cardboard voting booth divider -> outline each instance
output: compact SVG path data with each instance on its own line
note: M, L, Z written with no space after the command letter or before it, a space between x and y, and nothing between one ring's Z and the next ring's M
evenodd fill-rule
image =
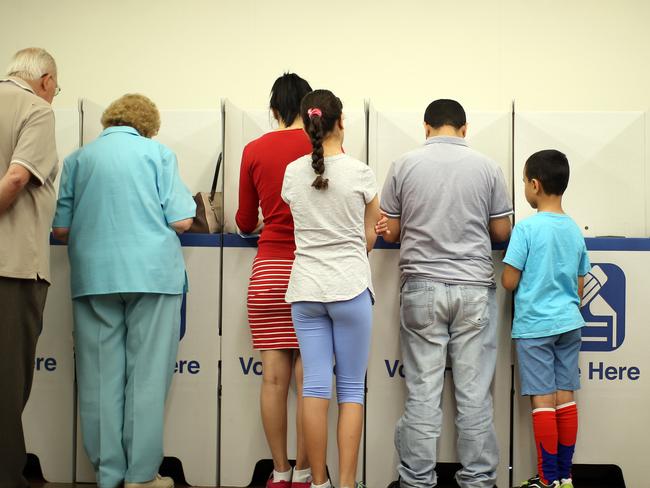
M219 329L219 303L221 280L221 235L186 234L181 237L190 290L186 295L179 323L180 339L176 368L166 405L164 451L165 457L177 457L181 462L187 483L202 486L216 486L218 481L218 395L220 344ZM177 156L181 177L192 193L209 190L221 144L221 110L161 111L161 129L156 139L169 147ZM99 135L101 127L98 123L104 108L85 99L82 103L83 123L83 140L86 144ZM94 482L94 473L83 448L79 426L77 432L77 449L76 482Z
M252 349L247 313L246 297L251 267L257 251L255 239L246 239L236 234L235 214L237 209L239 173L242 152L245 144L274 128L269 112L262 110L246 111L226 101L225 110L224 209L225 213L225 226L223 257L222 360L221 440L222 444L220 482L222 486L249 486L257 461L271 458L264 434L260 416L259 401L262 373L262 364L259 352ZM361 111L346 112L346 126L345 151L355 158L365 161L366 134L365 113ZM332 480L338 480L338 464L336 442L336 430L337 406L333 399L329 412L328 466ZM295 411L296 391L294 381L290 390L288 404L288 450L290 458L295 458L296 446ZM361 449L358 479L361 479L363 453Z
M647 134L645 112L520 112L515 112L514 170L516 222L535 213L524 197L523 169L527 158L535 152L544 149L557 149L565 153L569 161L571 174L568 188L563 199L564 210L576 221L586 237L614 236L629 237L647 237L646 207L650 196L646 178L648 163L645 146Z
M224 189L225 235L186 235L181 238L190 286L180 319L180 342L177 365L167 405L164 454L180 459L188 483L203 486L247 486L257 461L270 458L259 415L259 393L262 370L259 354L252 350L246 312L246 293L257 242L235 235L240 159L244 144L273 128L272 117L266 110L244 110L226 101L221 110L161 111L162 126L157 138L177 153L181 176L192 192L209 190L218 154L224 142L225 158L218 190ZM647 186L650 156L646 149L650 131L643 112L521 112L514 115L509 112L468 112L468 144L496 161L515 197L516 222L534 213L525 200L521 178L526 157L539 149L556 148L566 153L571 165L571 176L564 209L574 218L587 237L606 235L646 236L650 227L650 193ZM617 464L622 470L627 486L641 486L645 477L639 457L650 415L643 406L650 389L645 378L646 365L643 299L649 284L646 271L650 266L650 239L599 239L587 238L592 265L581 310L586 321L580 365L582 388L577 394L580 427L575 462L579 464ZM23 416L27 450L38 457L45 479L50 482L93 482L95 476L83 450L80 427L75 428L74 369L67 247L55 244L51 249L52 281L45 310L43 332L38 342L33 389ZM380 488L396 478L397 457L393 445L394 426L402 411L405 392L399 346L399 248L380 244L370 257L377 300L367 384L365 439L359 458L359 480L364 470L367 486ZM513 359L510 340L511 296L498 287L497 298L500 317L497 368L493 389L496 428L501 454L497 485L508 486L510 448L514 481L526 479L536 470L528 399L520 397L516 371L514 411L510 409ZM425 142L421 113L379 110L369 105L365 111L346 111L345 152L370 164L381 188L392 160ZM81 143L88 143L100 134L102 106L83 99L78 110L56 110L58 148L61 161ZM453 377L447 372L442 400L443 428L438 448L438 462L456 462ZM336 407L334 399L330 411L329 465L333 480L337 480ZM295 383L289 395L289 455L295 456ZM502 251L493 251L496 279L500 281ZM217 385L222 387L220 411ZM625 408L625 415L611 415Z
M402 414L406 392L399 340L399 249L388 246L375 249L370 255L377 298L374 312L373 335L367 381L366 436L366 478L368 486L384 487L397 478L396 468L399 461L394 446L394 431L396 423ZM511 297L501 288L497 288L497 306L499 314L499 329L496 373L492 388L494 416L501 459L498 470L498 485L507 486L509 477L508 460L509 455L511 366L510 341ZM443 421L441 436L438 443L438 463L458 463L456 450L455 403L452 371L446 370L442 399ZM503 267L501 260L504 251L493 251L496 280L500 280Z
M67 248L55 245L51 250L51 282L44 312L43 329L38 341L32 390L23 415L23 422L27 452L38 457L44 478L51 482L73 482L74 424L74 368L72 334L72 316L67 258ZM58 188L63 158L79 146L79 112L73 109L67 110L55 110L57 151L59 156L59 168L54 188Z
M269 110L250 110L244 109L227 100L225 100L225 122L224 187L224 204L225 224L224 233L237 233L235 218L238 203L239 183L239 174L242 152L244 148L249 142L278 127ZM345 126L344 150L348 155L367 163L366 146L366 112L361 110L347 110L344 106Z
M384 487L397 478L396 468L398 460L393 441L395 424L403 412L405 389L399 342L399 250L394 246L385 246L371 252L371 263L377 300L374 309L373 335L367 380L366 441L366 479L369 487ZM369 116L369 164L375 172L381 189L386 174L392 162L404 153L423 144L425 140L422 113L380 111L371 106ZM507 486L509 474L508 465L510 421L511 350L509 341L511 298L502 288L497 288L499 323L498 356L495 377L492 388L496 427L501 459L498 471L498 486ZM470 112L467 115L469 125L468 138L469 145L494 159L502 170L507 184L511 189L511 114L507 112ZM443 417L442 433L438 445L438 462L458 462L456 451L455 405L452 375L449 370L446 374L442 401ZM494 251L493 256L497 283L500 279L502 251Z
M380 190L392 162L407 152L423 145L426 139L423 123L423 113L410 111L394 111L379 109L371 103L369 108L368 163L375 173L380 186ZM469 146L479 151L495 161L503 172L508 189L512 191L512 112L495 112L467 111L468 130L466 138Z
M645 483L644 466L640 457L633 453L641 452L646 433L640 426L649 424L650 414L641 406L648 397L650 387L644 375L648 361L642 345L646 342L644 300L648 286L647 270L650 266L650 240L630 238L647 236L650 221L646 213L650 198L646 181L650 162L646 147L650 137L644 112L523 112L515 114L514 157L516 220L520 221L536 212L525 201L522 177L526 160L535 151L552 148L567 154L571 170L568 188L563 199L564 210L574 219L586 237L592 269L585 279L585 293L581 307L586 326L582 329L583 341L580 358L581 388L577 393L579 428L574 463L613 465L620 467L627 486L641 486ZM515 483L528 478L537 470L529 399L520 395L520 385L516 366L513 429L513 479ZM629 239L593 238L596 236L625 236Z
M592 269L585 279L585 293L581 308L586 324L582 331L583 339L580 355L580 374L581 388L576 394L579 424L574 464L615 465L621 468L626 487L643 487L647 479L643 456L638 455L646 445L647 431L646 427L650 422L650 412L647 408L647 399L650 394L650 382L647 377L650 363L646 349L648 340L647 315L645 308L650 280L647 271L650 267L650 239L604 239L588 238L587 243ZM518 373L515 383L515 402L513 431L514 455L513 474L515 482L527 479L537 468L529 399L520 395Z

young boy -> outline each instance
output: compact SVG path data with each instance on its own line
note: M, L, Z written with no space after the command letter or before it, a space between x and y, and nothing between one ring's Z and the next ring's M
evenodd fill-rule
M577 434L577 409L573 392L579 388L578 356L581 344L581 328L585 325L579 309L584 279L590 268L584 239L577 225L562 209L562 196L569 181L569 164L565 154L555 150L544 150L534 154L528 159L524 168L525 195L528 203L539 212L515 225L504 260L506 264L502 279L503 286L510 291L515 290L515 310L512 333L516 345L522 394L531 396L533 427L538 459L538 475L520 485L527 488L573 488L571 477L572 460Z

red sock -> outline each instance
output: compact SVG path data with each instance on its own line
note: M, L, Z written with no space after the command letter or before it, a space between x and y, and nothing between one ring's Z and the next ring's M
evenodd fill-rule
M555 409L551 408L539 408L532 411L533 426L538 458L538 474L545 484L549 484L558 479L558 467L557 463L558 441L558 432Z
M576 402L570 402L557 407L556 414L558 437L558 475L560 479L571 478L572 461L577 437L578 423L578 414Z

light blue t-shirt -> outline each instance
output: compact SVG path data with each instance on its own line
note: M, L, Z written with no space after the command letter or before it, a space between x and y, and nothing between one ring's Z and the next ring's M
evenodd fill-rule
M568 215L548 212L540 212L518 223L513 230L504 261L522 272L519 284L515 292L515 309L512 333L512 338L537 338L560 334L584 326L584 321L579 310L580 301L577 285L578 276L585 276L591 270L584 239L577 225Z
M53 227L70 227L69 250L72 298L88 295L131 292L173 294L182 294L186 287L186 274L179 238L168 224L195 216L196 205L188 189L180 179L175 155L171 150L159 142L140 136L134 128L123 126L106 128L97 139L76 151L65 159Z

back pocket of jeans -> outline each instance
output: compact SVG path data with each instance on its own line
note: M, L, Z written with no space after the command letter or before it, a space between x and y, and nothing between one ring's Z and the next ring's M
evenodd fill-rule
M461 290L462 294L463 302L462 301L464 319L476 327L481 328L485 327L489 321L489 288L480 286L463 286Z
M400 315L402 323L405 327L412 329L421 329L433 324L433 290L429 290L425 288L419 288L411 290L403 290L401 300Z

